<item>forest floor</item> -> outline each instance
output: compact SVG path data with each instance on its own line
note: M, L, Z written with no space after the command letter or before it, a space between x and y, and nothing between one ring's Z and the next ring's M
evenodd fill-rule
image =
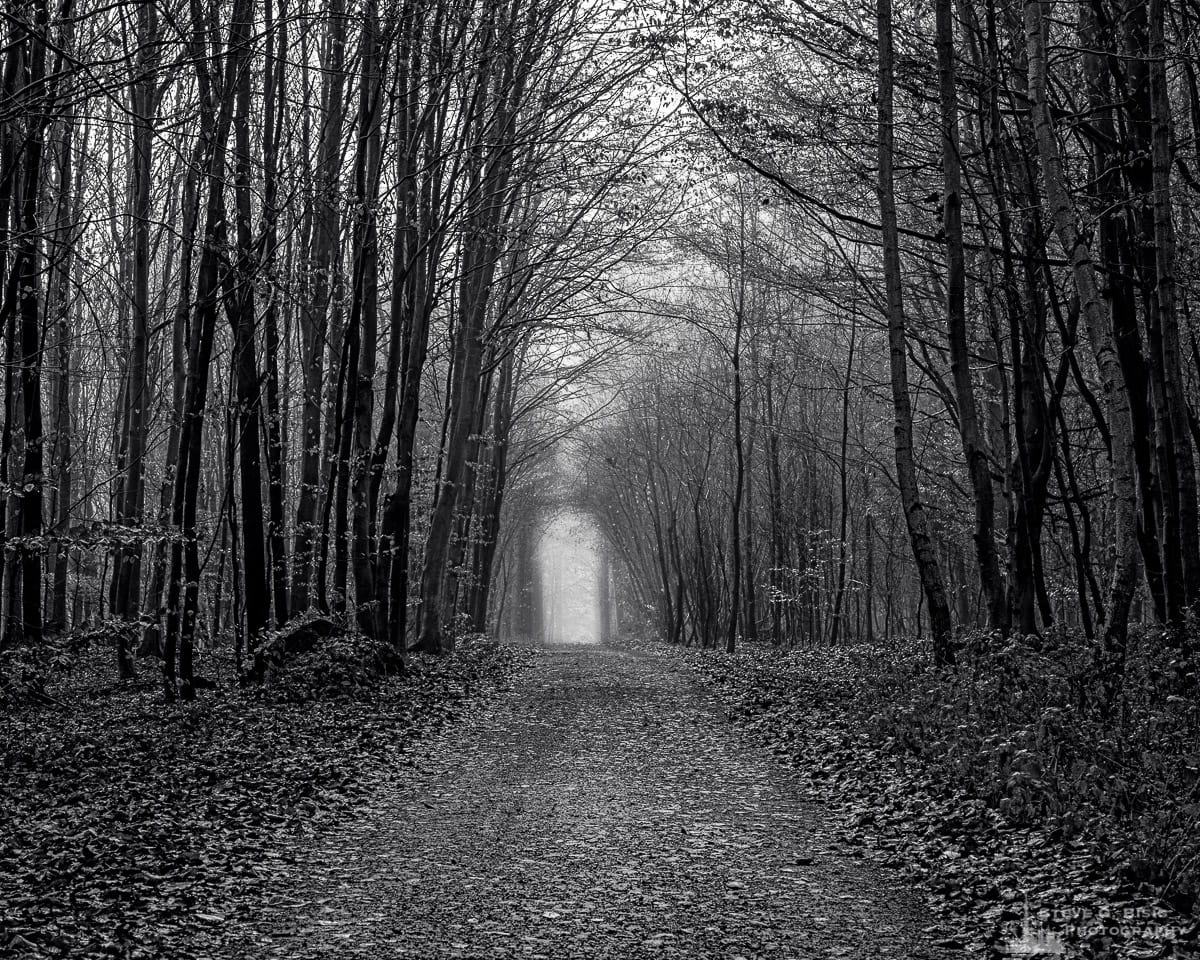
M894 875L858 858L840 842L828 808L803 801L793 773L738 735L675 652L577 646L539 650L510 692L421 743L408 765L381 765L360 804L311 833L270 850L263 864L264 906L244 923L240 955L268 957L825 958L936 958L957 953L947 934L930 925L919 899Z
M1196 956L1198 924L1113 860L1110 848L1042 826L1009 824L991 806L935 779L922 764L876 742L848 703L857 680L846 657L747 650L731 657L651 645L517 649L480 643L443 659L413 658L408 675L330 695L310 688L313 672L299 669L264 692L208 692L195 705L165 705L153 681L130 687L75 678L51 690L56 702L0 718L0 955L17 957L232 958L384 957L443 958L906 958L1061 956L1099 960Z
M299 845L306 833L323 831L371 790L376 769L407 770L414 743L503 692L526 658L522 651L476 643L446 658L411 658L407 675L353 683L352 663L320 658L325 671L302 659L264 690L225 688L203 692L194 704L165 704L154 666L143 663L137 683L112 683L111 649L92 649L75 670L48 686L53 701L0 712L0 956L167 960L242 956L233 942L242 935L241 922L261 911L269 857Z
M930 673L890 673L896 654L880 648L793 650L748 646L733 655L693 650L676 650L744 736L794 772L796 793L825 805L838 848L863 862L878 864L923 895L937 921L952 931L967 956L993 958L1016 955L1113 960L1200 957L1200 924L1194 899L1152 867L1156 849L1180 861L1195 839L1186 827L1171 833L1174 822L1197 811L1178 786L1159 792L1155 824L1124 823L1109 810L1103 794L1092 805L1070 798L1056 816L1030 805L1051 778L1050 763L1069 741L1046 734L1047 720L1039 720L1043 736L1025 754L1041 763L1040 751L1050 757L1043 779L1012 773L997 784L978 774L1024 732L1020 715L1007 716L1014 732L997 738L975 715L955 708L965 684L939 683ZM1152 770L1161 767L1186 777L1186 750L1171 753L1169 743L1134 759ZM1145 787L1150 778L1131 759L1115 765L1131 783ZM1099 750L1119 756L1116 734L1096 735ZM933 700L946 704L945 716L936 717ZM1035 703L1035 716L1059 716ZM1063 776L1078 776L1063 759ZM1088 770L1094 780L1106 773Z

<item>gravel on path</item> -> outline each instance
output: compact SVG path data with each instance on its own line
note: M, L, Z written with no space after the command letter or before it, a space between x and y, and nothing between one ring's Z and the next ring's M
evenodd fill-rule
M268 894L244 950L247 957L582 958L938 958L958 953L939 941L916 894L879 866L857 859L837 843L829 811L804 800L786 768L736 734L674 656L580 644L541 650L510 692L425 742L393 769L380 770L366 803L278 853L266 867Z

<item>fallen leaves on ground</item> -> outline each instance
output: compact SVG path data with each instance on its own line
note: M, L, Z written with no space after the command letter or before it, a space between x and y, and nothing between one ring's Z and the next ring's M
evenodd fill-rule
M847 649L798 651L746 648L734 655L686 651L702 684L718 692L730 720L749 730L802 776L812 797L826 804L839 818L838 842L853 857L886 865L923 886L952 935L940 941L980 956L1014 955L1027 933L1026 955L1114 958L1196 957L1199 928L1195 916L1179 912L1112 859L1108 846L1085 833L1074 836L1036 824L1015 824L995 808L958 786L938 781L911 751L871 735L869 718L857 712L868 699L860 696L867 681L860 656Z
M411 742L473 708L477 700L506 685L524 660L512 651L479 646L445 658L413 658L407 676L390 678L347 697L290 704L253 692L214 693L188 705L165 705L156 688L78 688L58 695L60 702L6 716L0 731L0 954L19 956L126 957L208 957L218 953L233 919L256 912L264 853L282 840L317 830L361 792L361 776L384 762L401 762Z
M632 651L582 645L541 651L509 692L460 724L422 742L411 769L380 771L374 788L350 816L274 852L263 910L246 929L243 957L318 958L552 958L556 960L702 960L823 960L830 957L912 960L948 957L918 900L898 881L841 848L821 807L803 801L788 771L725 724L711 698L700 696L685 667L665 651Z

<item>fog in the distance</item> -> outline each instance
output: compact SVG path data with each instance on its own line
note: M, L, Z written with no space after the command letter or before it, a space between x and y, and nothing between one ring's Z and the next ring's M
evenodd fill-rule
M598 537L591 519L575 511L563 510L550 520L538 544L537 557L542 576L544 637L547 643L597 643L600 639L599 599L599 578L601 574L601 555L597 547Z

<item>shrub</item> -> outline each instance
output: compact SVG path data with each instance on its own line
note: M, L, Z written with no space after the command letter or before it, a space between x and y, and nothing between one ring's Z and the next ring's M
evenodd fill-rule
M302 702L334 696L351 695L372 688L383 675L400 671L400 660L390 648L357 633L339 632L326 637L306 650L270 661L266 676L266 692L273 698L291 702Z

